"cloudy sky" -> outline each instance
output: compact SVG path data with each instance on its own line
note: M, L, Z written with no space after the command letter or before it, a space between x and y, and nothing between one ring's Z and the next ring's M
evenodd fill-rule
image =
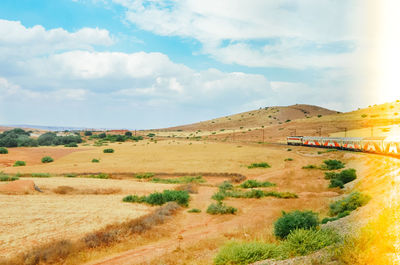
M2 0L0 4L0 124L24 124L113 128L155 128L189 123L272 105L313 104L341 111L345 111L375 103L366 86L369 66L364 57L371 47L365 44L367 22L366 1L352 0L158 0Z

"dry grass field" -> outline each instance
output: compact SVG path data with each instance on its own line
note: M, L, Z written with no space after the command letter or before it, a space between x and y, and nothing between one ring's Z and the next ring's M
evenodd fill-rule
M255 227L270 227L283 210L300 209L311 209L326 215L327 206L333 197L340 195L341 191L328 189L327 181L319 171L302 170L301 167L308 164L320 164L326 158L336 158L347 160L344 152L335 152L318 154L316 150L303 147L294 147L289 152L287 146L273 145L240 145L233 143L175 140L163 140L156 143L148 141L116 143L101 147L89 146L82 146L78 148L53 147L23 148L9 148L9 154L0 156L1 171L8 173L48 173L56 175L74 172L78 173L93 172L115 173L122 172L163 172L167 173L182 172L213 172L220 173L225 172L240 173L252 179L267 180L276 183L276 187L266 188L268 190L295 192L300 198L294 199L265 198L261 199L227 199L226 203L238 208L239 212L233 216L211 216L205 212L208 205L213 202L210 198L217 189L215 185L229 178L216 176L203 178L207 181L199 187L199 193L191 195L190 208L200 208L202 213L195 215L182 211L172 222L174 236L149 245L138 246L142 254L139 259L128 256L129 262L152 261L154 247L162 249L159 254L165 255L176 248L176 234L183 235L182 246L189 247L198 241L216 237L221 240L217 247L229 238L243 237L243 231L256 236ZM145 195L155 191L173 189L177 185L167 184L159 184L135 180L133 176L120 179L96 179L80 177L70 178L65 177L31 178L43 192L26 195L0 195L1 213L0 224L1 256L11 256L17 253L53 240L80 238L86 233L100 229L107 225L135 218L149 212L155 208L140 204L123 203L122 198L129 194ZM250 169L246 167L255 162L268 162L272 168L260 168ZM43 165L39 159L46 154L55 157L55 162ZM203 250L204 259L210 261L217 248ZM71 187L73 191L68 194L60 194L55 191L61 186ZM15 160L25 160L28 166L14 167L8 165ZM105 256L100 254L90 254L91 258L85 257L83 261ZM104 148L113 148L116 153L108 154L102 153ZM92 158L99 158L101 163L91 163ZM67 264L77 263L76 259ZM284 161L290 157L294 161ZM97 195L98 190L104 190Z

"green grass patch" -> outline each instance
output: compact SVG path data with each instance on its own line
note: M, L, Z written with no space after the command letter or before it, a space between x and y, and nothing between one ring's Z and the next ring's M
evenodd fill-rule
M256 168L270 168L271 166L266 162L260 162L258 163L252 163L251 165L247 166L249 169Z
M105 150L104 148L103 153L114 153L114 149L108 148L106 149Z
M4 147L0 147L0 154L8 154L8 149Z
M91 162L94 163L99 163L100 161L100 159L93 158Z
M321 169L331 170L335 170L344 168L345 166L346 165L342 162L338 160L324 160L323 163L325 164L321 165Z
M15 161L14 165L13 166L13 167L26 166L26 162L24 161Z
M293 158L287 158L285 159L283 160L285 161L293 161Z
M218 265L233 264L243 265L269 259L281 260L296 256L301 256L310 254L316 251L339 242L341 239L337 233L331 229L295 229L287 237L287 239L277 244L256 241L250 242L245 242L231 241L225 244L219 251L214 259L214 264Z
M201 211L202 210L195 208L193 208L187 211L190 213L200 213Z
M219 214L234 214L237 212L237 208L236 208L229 206L228 206L220 201L219 202L210 204L207 209L207 213L214 215Z
M276 184L266 181L262 182L255 180L248 180L244 182L239 186L242 188L248 189L249 188L265 187L269 187L276 186Z
M153 173L151 173L147 172L149 173L144 173L136 174L134 177L138 179L148 179L153 177L156 175Z
M195 176L197 177L189 176L182 176L184 177L172 178L168 179L158 178L152 178L151 182L157 183L172 184L179 184L198 183L204 183L207 181L201 176Z
M91 178L106 179L110 178L109 177L109 176L108 174L100 173L101 174L93 175L88 175L85 177Z
M48 178L52 176L48 173L31 173L31 177L36 178Z
M1 182L10 181L14 181L19 179L19 177L15 176L11 176L4 174L0 173L0 180Z
M222 190L220 189L219 191L213 194L212 199L216 200L217 201L221 201L228 197L235 198L257 198L257 199L265 197L274 197L286 199L292 198L296 198L298 197L296 194L288 192L266 191L264 191L256 189L251 189L250 191L232 190Z
M50 163L54 161L54 159L53 158L49 156L46 156L42 158L41 161L43 163Z
M353 192L346 197L331 204L330 205L330 215L333 216L345 213L347 211L353 211L359 207L363 206L363 205L367 204L370 199L370 197L359 192Z
M72 178L77 177L77 175L72 173L68 174L66 174L65 177Z
M162 193L158 192L152 193L147 196L145 196L129 195L123 198L123 201L126 202L147 203L151 205L162 205L168 202L173 201L179 204L179 205L187 207L188 205L189 199L190 197L188 192L183 190L164 190Z

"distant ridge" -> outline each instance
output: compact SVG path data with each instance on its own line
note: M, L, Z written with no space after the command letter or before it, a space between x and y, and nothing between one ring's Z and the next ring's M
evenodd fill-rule
M300 119L337 114L340 112L313 105L301 104L295 104L297 105L285 106L278 106L266 107L255 110L213 119L196 123L172 127L163 130L173 130L192 131L200 130L213 131L224 129L238 129L242 127L246 128L277 125Z
M25 124L22 124L18 125L2 125L2 126L10 128L18 128L35 129L47 131L62 131L69 130L67 131L80 130L90 130L97 131L95 130L102 131L100 130L105 130L107 129L91 128L80 127L60 126L51 126L35 125Z

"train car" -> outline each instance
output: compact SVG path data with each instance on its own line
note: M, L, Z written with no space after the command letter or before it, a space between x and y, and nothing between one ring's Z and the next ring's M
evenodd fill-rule
M323 147L323 137L312 137L307 136L303 137L303 145L307 146L322 147Z
M362 142L363 138L359 137L349 137L347 138L342 138L341 144L341 148L345 150L362 151Z
M287 144L290 145L302 145L302 138L304 137L300 136L289 136L291 137L287 137Z
M321 139L321 147L330 148L341 148L342 140L341 138L332 138L326 137Z
M383 140L383 151L385 154L398 155L400 154L400 137L389 137Z
M385 137L366 137L368 138L363 138L361 142L362 144L362 150L363 152L380 153L384 153L385 150L384 149L383 143L385 139Z

